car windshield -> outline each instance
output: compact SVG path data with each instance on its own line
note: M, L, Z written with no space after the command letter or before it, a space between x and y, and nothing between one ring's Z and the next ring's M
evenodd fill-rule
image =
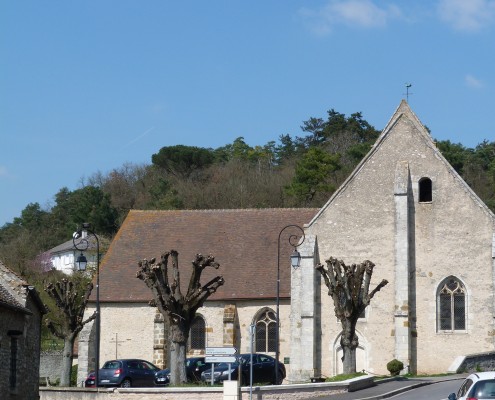
M116 369L120 368L121 364L119 361L108 361L110 362L106 362L103 366L103 369Z
M471 392L471 397L474 397L478 399L495 399L495 379L490 380L486 380L477 382L474 386Z

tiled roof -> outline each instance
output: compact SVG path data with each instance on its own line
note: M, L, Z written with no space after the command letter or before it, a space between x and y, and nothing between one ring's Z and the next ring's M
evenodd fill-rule
M71 250L75 251L76 249L74 246L74 241L71 239L47 251L48 254L52 254L57 253L71 251ZM78 247L84 250L86 246L90 249L96 249L96 241L92 236L88 236L86 244L82 242L86 239L80 238L75 240Z
M208 267L203 273L201 282L205 283L217 275L222 275L226 283L209 299L254 299L275 298L276 288L278 237L282 229L289 224L303 225L311 220L318 209L242 209L238 210L183 210L161 211L130 211L127 217L113 241L100 266L100 302L139 302L151 300L151 292L142 281L136 278L139 260L155 258L159 259L162 253L172 250L178 250L181 278L182 294L186 294L191 268L191 262L197 253L212 254L220 265L218 271ZM289 256L293 249L288 240L290 234L299 234L299 232L287 229L281 237L280 248L281 297L288 297L290 285L290 268Z
M24 313L31 314L31 312L8 290L6 286L8 285L11 287L22 287L26 285L25 281L8 268L0 261L0 307L4 307L12 309L17 309Z
M5 305L3 306L7 306L11 308L25 309L20 302L19 302L9 293L5 287L0 284L0 306Z

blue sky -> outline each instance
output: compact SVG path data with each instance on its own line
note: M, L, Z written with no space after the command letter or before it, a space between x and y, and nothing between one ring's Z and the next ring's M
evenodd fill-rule
M230 143L240 135L252 146L275 140L282 134L301 135L300 125L310 117L325 117L329 108L348 115L358 111L377 129L383 128L406 93L406 83L411 83L409 103L421 121L431 129L433 137L473 147L485 139L495 140L495 0L418 0L234 1L101 0L71 1L22 1L0 2L0 226L11 221L30 203L38 202L42 207L49 207L60 188L77 189L83 180L98 171L105 173L126 163L151 163L151 155L164 146L181 144L215 148Z

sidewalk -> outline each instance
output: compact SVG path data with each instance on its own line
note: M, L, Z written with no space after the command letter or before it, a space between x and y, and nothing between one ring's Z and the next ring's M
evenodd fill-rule
M394 378L377 381L375 386L357 391L320 397L319 400L376 400L385 399L403 392L427 385L452 380L463 380L468 375L455 375L453 376L415 378Z

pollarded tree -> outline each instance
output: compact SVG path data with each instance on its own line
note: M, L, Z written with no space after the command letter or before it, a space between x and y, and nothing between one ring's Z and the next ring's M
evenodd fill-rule
M89 281L89 277L81 276L77 276L75 280L71 280L64 278L46 285L45 290L49 297L54 300L59 312L57 317L55 314L51 319L47 319L45 323L52 334L57 337L64 340L64 345L60 386L70 386L70 377L73 358L73 349L75 340L78 334L86 324L96 318L96 312L83 321L84 312L94 284Z
M192 263L192 272L187 292L185 296L181 292L179 267L178 262L178 251L172 250L161 255L161 261L155 264L155 257L149 261L145 259L139 262L139 269L136 276L145 282L152 292L154 298L150 302L150 306L156 306L167 321L170 328L171 350L170 365L171 377L170 384L176 385L186 382L186 348L191 325L196 313L197 309L201 307L208 297L214 293L224 282L223 276L217 276L202 286L200 282L202 272L207 267L218 269L219 265L211 255L205 256L198 253ZM169 261L171 257L171 279L169 279Z
M332 258L326 260L326 268L320 263L316 268L321 274L328 289L328 294L333 298L335 315L340 320L342 327L341 338L340 342L343 350L343 374L350 374L356 372L356 349L358 345L358 338L356 332L356 325L359 318L369 304L376 292L377 292L389 282L385 279L380 282L375 289L369 292L370 281L375 264L367 260L358 265L354 264L347 266L343 261Z

